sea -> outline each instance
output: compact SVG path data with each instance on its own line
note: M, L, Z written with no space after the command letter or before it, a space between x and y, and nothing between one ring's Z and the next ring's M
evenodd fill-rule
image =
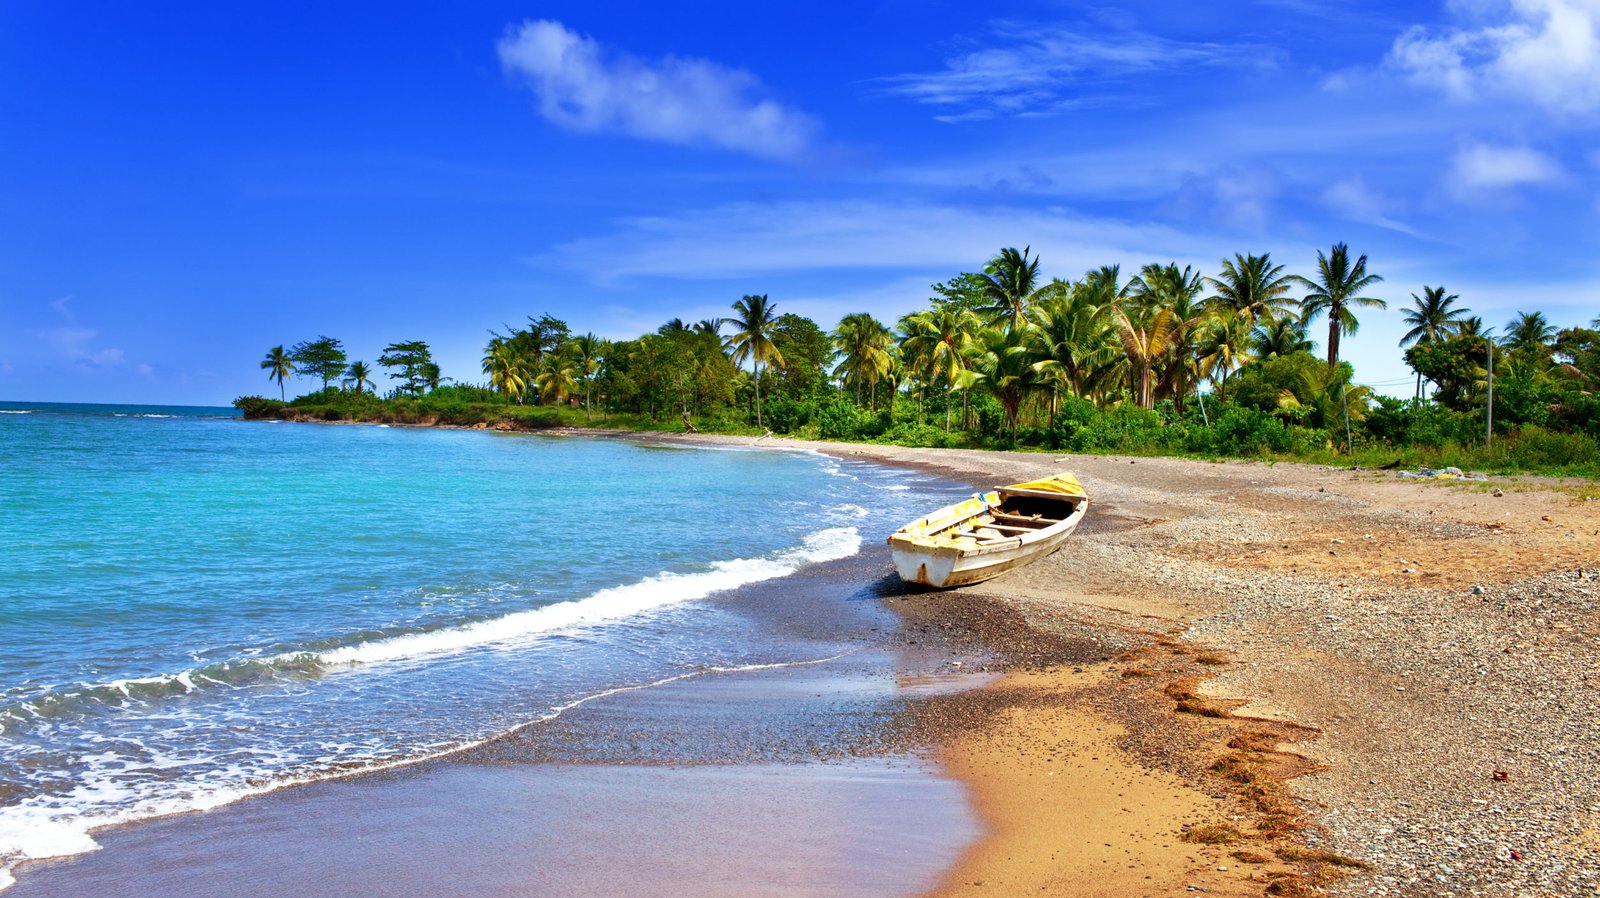
M291 785L413 764L473 748L610 695L720 673L809 664L862 650L859 640L797 636L718 597L767 582L774 591L810 568L854 556L903 523L971 491L949 480L806 452L755 447L679 447L621 439L398 427L243 421L230 408L0 403L0 862L0 888L20 861L90 852L102 827L225 805ZM831 602L860 602L861 596L824 596L801 603L793 614L828 616Z

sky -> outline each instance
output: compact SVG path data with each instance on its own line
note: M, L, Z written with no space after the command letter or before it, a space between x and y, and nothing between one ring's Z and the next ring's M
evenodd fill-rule
M0 399L221 405L240 395L276 393L258 365L268 348L329 334L369 363L392 341L428 340L448 377L475 383L488 331L551 313L579 331L627 339L669 320L721 317L741 295L758 293L827 327L857 310L891 321L927 303L930 283L979 268L1003 246L1032 247L1048 277L1076 278L1092 267L1176 261L1213 275L1235 253L1268 253L1291 272L1312 274L1318 252L1344 241L1385 279L1370 294L1389 301L1341 344L1362 382L1408 396L1400 312L1424 286L1444 286L1491 326L1534 308L1565 327L1600 315L1600 0L1449 0L1445 2L984 3L626 4L610 2L74 3L10 0L0 12Z

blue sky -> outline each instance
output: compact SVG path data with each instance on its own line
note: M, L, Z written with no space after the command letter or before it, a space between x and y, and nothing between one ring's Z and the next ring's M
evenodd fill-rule
M791 8L613 3L68 4L17 0L0 13L0 399L225 404L237 395L272 391L256 364L268 347L328 333L369 362L392 340L428 339L449 376L475 382L486 330L546 312L608 337L631 337L672 317L714 317L747 292L823 323L862 309L888 321L925 303L930 283L979 266L1000 247L1032 245L1050 276L1076 277L1091 266L1177 260L1214 274L1225 255L1259 251L1309 274L1318 250L1342 240L1369 257L1391 312L1370 312L1343 348L1363 379L1406 393L1398 310L1426 285L1444 285L1496 327L1521 309L1541 308L1560 326L1600 316L1600 0L1470 0L1401 4L1266 0L1229 3L803 4Z

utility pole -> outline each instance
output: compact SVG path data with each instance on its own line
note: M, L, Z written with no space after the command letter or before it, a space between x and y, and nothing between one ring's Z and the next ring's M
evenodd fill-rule
M1492 448L1493 404L1493 349L1494 345L1493 338L1488 338L1488 347L1487 390L1486 421L1486 448Z
M1342 386L1342 396L1347 436L1347 455L1353 454L1350 422L1348 407L1347 383Z

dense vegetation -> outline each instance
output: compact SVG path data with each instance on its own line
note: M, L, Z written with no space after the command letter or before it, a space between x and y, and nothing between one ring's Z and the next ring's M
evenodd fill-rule
M1267 255L1235 255L1213 277L1175 264L1149 264L1130 278L1108 265L1074 280L1044 279L1030 249L1005 248L982 269L933 285L929 306L889 325L864 312L847 315L829 332L802 316L780 313L766 295L744 296L728 317L689 324L677 319L633 340L607 341L546 315L490 337L482 361L483 384L450 383L422 340L389 344L376 361L399 384L385 396L375 395L370 365L349 359L340 341L327 337L269 350L260 367L281 387L279 400L247 396L235 402L248 416L521 427L570 425L757 433L932 446L1017 447L1079 452L1267 457L1599 474L1600 406L1600 322L1558 330L1539 312L1520 313L1498 337L1441 286L1411 294L1402 349L1417 378L1408 400L1377 396L1340 357L1341 340L1359 330L1359 310L1387 305L1369 293L1383 280L1341 243L1320 256L1312 277L1288 274ZM321 387L287 402L285 380L299 374ZM1311 327L1326 324L1325 356L1314 355Z

